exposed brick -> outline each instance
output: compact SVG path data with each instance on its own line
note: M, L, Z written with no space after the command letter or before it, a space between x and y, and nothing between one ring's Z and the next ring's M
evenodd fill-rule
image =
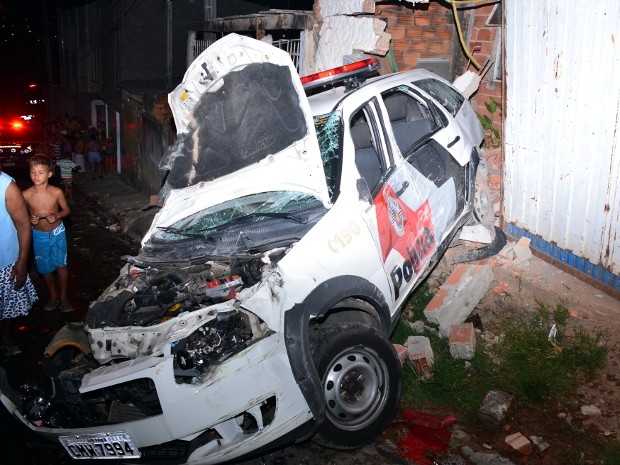
M506 436L505 443L509 445L514 449L520 452L525 455L527 455L531 453L533 449L531 442L524 436L519 432Z
M434 354L429 339L424 336L409 336L405 344L408 351L408 357L414 366L415 370L420 374L429 372L434 360Z
M453 325L450 330L449 341L450 352L452 357L456 359L467 360L471 360L475 354L476 343L475 330L472 322L459 325Z
M495 37L495 31L488 28L481 28L476 31L476 40L483 41L493 41Z
M401 364L402 366L408 357L408 348L403 345L399 344L395 344L393 345L395 349Z
M458 325L453 325L451 328L449 340L449 344L462 344L466 343L475 344L475 331L473 323L466 323Z
M493 279L493 272L490 265L459 264L452 273L456 276L451 276L444 283L425 309L424 314L429 321L439 325L441 334L445 336L449 335L451 326L463 323L470 313L487 291Z
M456 286L462 279L465 273L469 271L469 265L461 263L456 265L453 269L452 273L449 276L444 283L445 286Z
M412 51L422 52L426 52L427 50L427 43L426 43L422 41L417 41L412 43L411 48Z
M424 311L431 311L435 310L443 305L445 297L447 297L448 293L447 289L439 289L427 305Z
M428 44L428 51L432 53L441 54L448 54L450 50L450 44L446 42L432 42Z
M386 32L387 32L392 35L392 40L403 39L405 38L405 34L406 30L405 27L399 25L394 27L388 28Z
M439 30L437 31L436 32L436 36L438 40L447 41L451 41L453 37L453 32L450 30Z
M420 57L420 53L405 53L403 56L402 62L398 64L401 68L403 70L413 69L417 67L417 62Z
M416 27L407 27L405 31L405 36L410 39L419 40L421 40L422 36L422 28Z
M414 24L417 26L430 26L430 19L428 16L424 16L417 14L414 18Z
M409 50L410 44L410 40L408 39L396 39L392 41L392 45L394 49L403 52Z
M406 12L402 12L399 17L398 22L399 20L399 25L408 26L413 26L414 24L414 13L408 14Z

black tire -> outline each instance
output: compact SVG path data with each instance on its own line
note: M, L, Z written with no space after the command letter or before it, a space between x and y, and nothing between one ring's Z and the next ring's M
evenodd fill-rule
M393 346L389 340L375 328L356 322L336 324L321 328L310 338L314 361L322 384L322 392L325 399L325 418L313 440L323 446L335 449L348 450L360 447L373 441L383 432L395 414L399 406L402 389L402 374L400 362Z

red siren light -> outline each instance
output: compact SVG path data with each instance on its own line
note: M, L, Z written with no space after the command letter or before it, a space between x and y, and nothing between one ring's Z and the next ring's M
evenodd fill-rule
M371 72L380 68L380 61L376 58L371 58L364 60L355 62L302 77L301 80L303 87L307 90L328 84L335 83L340 81L345 82L362 76L367 73Z

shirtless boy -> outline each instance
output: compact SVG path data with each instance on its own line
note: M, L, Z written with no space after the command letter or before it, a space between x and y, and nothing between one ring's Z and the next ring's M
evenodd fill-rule
M30 177L34 185L22 192L30 215L30 221L33 226L32 239L36 265L39 272L43 277L48 288L50 296L44 310L53 311L59 304L62 312L74 311L67 296L68 290L67 245L64 225L61 220L70 214L70 210L62 190L47 183L53 174L52 167L52 160L46 155L35 155L29 160Z

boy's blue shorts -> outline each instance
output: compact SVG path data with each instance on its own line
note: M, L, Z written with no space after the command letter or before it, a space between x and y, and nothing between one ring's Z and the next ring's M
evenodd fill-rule
M45 232L39 231L33 228L33 247L37 269L40 274L47 274L52 272L58 267L67 267L67 245L64 225L61 221L61 224L53 230L49 232Z

